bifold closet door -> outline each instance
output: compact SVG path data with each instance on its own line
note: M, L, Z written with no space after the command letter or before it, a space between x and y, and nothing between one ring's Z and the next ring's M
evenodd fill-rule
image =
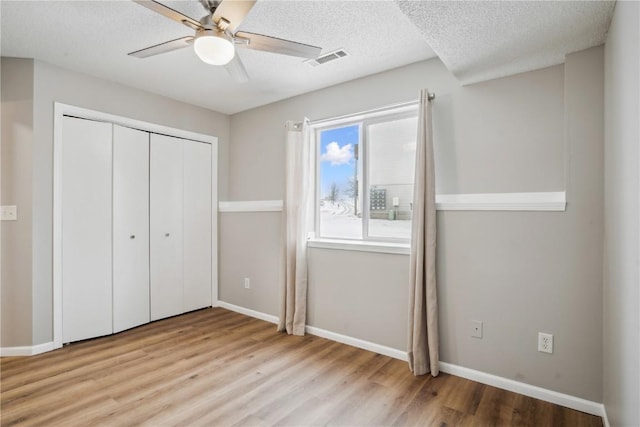
M181 139L151 133L150 140L150 305L151 321L179 314L183 312L183 184L183 152Z
M61 242L63 323L63 342L76 341L112 333L112 242L111 237L112 213L112 124L68 117L63 117L60 188L62 220Z
M210 144L184 140L183 145L184 171L183 201L184 199L183 220L184 239L183 252L184 276L184 312L211 306L212 266L212 163L212 149Z
M117 332L150 322L149 283L149 132L114 125L113 136L113 330Z

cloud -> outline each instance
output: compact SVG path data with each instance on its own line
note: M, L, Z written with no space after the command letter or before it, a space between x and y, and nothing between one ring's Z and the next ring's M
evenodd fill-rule
M330 142L326 147L326 152L321 155L321 161L328 161L333 166L349 163L353 157L353 149L352 144L347 144L342 147L341 148L337 142Z

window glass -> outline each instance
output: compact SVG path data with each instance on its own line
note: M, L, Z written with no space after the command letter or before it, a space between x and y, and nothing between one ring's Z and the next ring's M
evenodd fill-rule
M368 125L368 189L370 210L368 233L369 237L400 238L409 239L411 235L411 224L416 142L417 117L411 117L391 121Z
M358 124L320 131L320 136L319 199L320 227L322 237L354 239L362 239L362 215L361 211L362 203L358 187L362 170L359 159L360 127Z
M411 234L411 224L417 126L417 108L404 108L400 110L389 110L360 116L356 119L333 122L333 126L315 127L318 154L317 183L317 235L322 238L347 239L381 241L409 241Z

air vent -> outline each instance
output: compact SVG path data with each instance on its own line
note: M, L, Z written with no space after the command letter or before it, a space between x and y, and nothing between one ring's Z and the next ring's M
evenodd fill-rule
M306 61L309 65L314 66L314 67L320 65L348 56L348 53L343 49L338 49L338 50L325 54L315 59L311 59Z

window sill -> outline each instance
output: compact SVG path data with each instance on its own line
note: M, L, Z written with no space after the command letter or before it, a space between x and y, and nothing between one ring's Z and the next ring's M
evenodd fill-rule
M315 248L341 250L352 251L369 252L393 254L408 255L410 254L410 245L406 243L377 242L348 240L328 239L321 239L316 238L308 240L307 248Z

